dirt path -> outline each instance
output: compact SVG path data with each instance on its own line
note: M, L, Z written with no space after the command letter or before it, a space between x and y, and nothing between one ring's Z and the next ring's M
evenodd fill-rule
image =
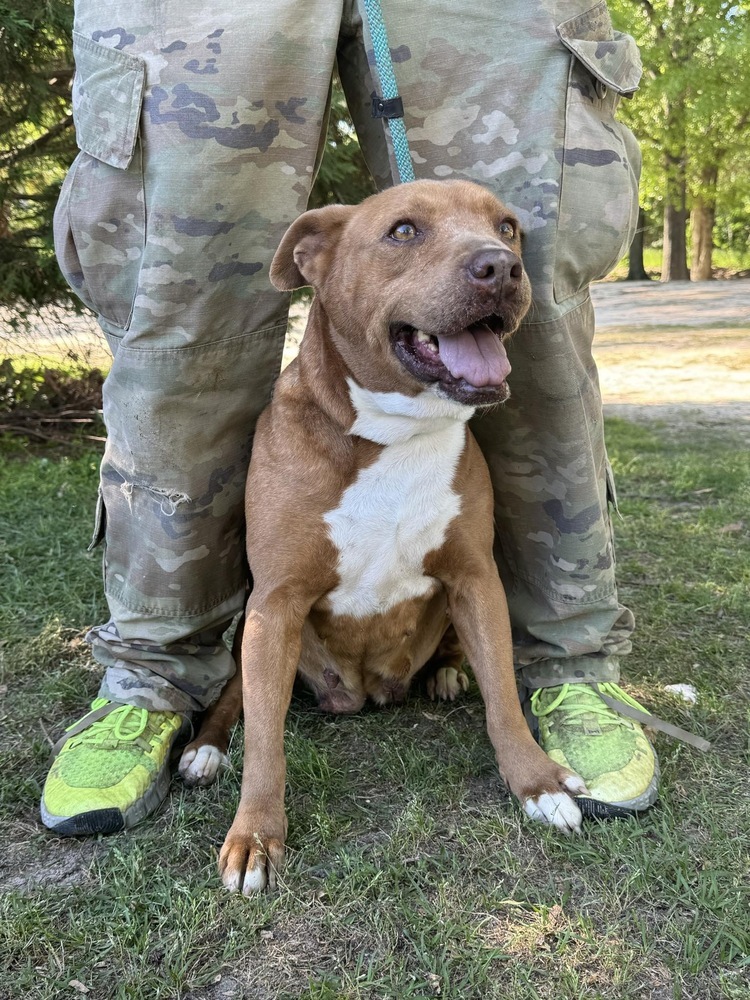
M750 280L699 282L602 282L591 289L597 313L597 335L594 346L606 412L638 420L656 419L677 423L734 424L750 437ZM107 363L107 345L91 317L77 317L46 309L30 332L22 334L12 328L10 313L0 310L0 354L42 354L50 356L69 352L95 363ZM285 364L296 354L306 318L305 307L294 308L284 354Z
M597 327L601 329L656 325L691 326L717 325L750 327L750 280L662 283L658 281L624 282L602 282L592 286L592 295L597 311Z
M750 281L682 282L665 284L655 282L601 283L591 290L597 313L597 335L594 344L606 414L637 420L657 419L672 424L732 425L750 440Z

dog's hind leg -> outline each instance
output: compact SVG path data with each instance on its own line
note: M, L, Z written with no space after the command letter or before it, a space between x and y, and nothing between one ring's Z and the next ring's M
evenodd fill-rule
M219 771L228 764L227 752L230 734L242 711L242 684L241 651L244 622L244 615L240 620L235 634L232 651L236 666L235 673L225 686L216 702L207 710L196 738L186 746L181 756L178 769L187 786L208 786L215 780Z
M428 695L433 700L453 701L469 688L469 679L463 668L465 660L463 651L453 626L449 625L440 641L438 648L425 666L423 671Z

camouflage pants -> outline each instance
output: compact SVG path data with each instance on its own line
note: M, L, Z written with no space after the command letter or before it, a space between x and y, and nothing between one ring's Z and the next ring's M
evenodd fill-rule
M336 60L367 162L380 187L393 183L386 125L370 117L371 93L379 89L357 0L250 0L244 4L190 0L79 0L76 13L74 110L80 154L66 179L56 217L56 245L62 269L81 298L97 312L114 356L103 397L108 439L102 464L98 535L105 538L105 587L112 619L89 634L95 657L107 668L101 694L148 707L191 711L209 705L235 668L221 635L244 601L242 494L255 420L268 401L281 358L288 302L268 284L269 262L285 228L306 206L324 135L331 76ZM616 677L617 657L629 651L633 619L616 598L600 395L591 350L594 320L587 285L613 267L631 238L637 214L638 152L631 134L613 118L617 101L637 86L640 64L632 40L612 31L604 0L513 0L491 5L384 0L384 13L417 177L468 177L488 185L519 214L527 234L525 256L534 289L534 309L511 346L513 400L499 412L481 416L475 427L495 483L499 559L507 586L520 663L533 685L564 677Z

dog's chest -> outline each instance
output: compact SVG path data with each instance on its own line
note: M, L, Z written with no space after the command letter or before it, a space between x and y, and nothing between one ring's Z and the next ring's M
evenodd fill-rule
M461 497L453 488L456 468L467 438L464 420L419 421L419 432L408 433L408 425L403 420L400 427L386 431L377 415L360 413L353 429L372 440L390 439L374 463L360 471L355 480L345 491L338 506L324 515L331 539L338 550L338 585L328 596L332 614L361 618L387 611L403 601L428 595L435 590L435 581L424 573L425 556L443 545L449 525L460 511Z

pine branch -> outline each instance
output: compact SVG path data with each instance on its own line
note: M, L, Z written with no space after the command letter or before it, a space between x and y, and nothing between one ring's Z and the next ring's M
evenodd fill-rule
M73 124L73 116L69 115L49 129L46 133L19 149L0 154L0 166L7 168L12 166L20 160L36 154L41 149Z

